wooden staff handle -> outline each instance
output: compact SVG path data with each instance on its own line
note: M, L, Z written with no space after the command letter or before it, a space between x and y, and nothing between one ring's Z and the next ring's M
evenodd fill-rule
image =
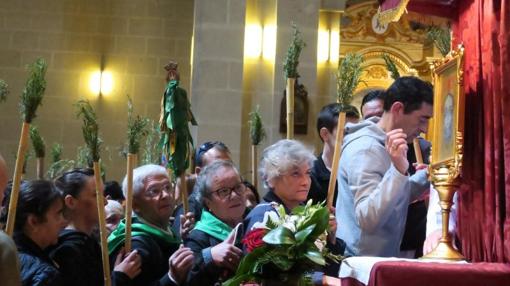
M252 145L251 151L252 155L252 183L254 186L256 190L257 188L257 147L256 145Z
M8 213L8 217L6 227L6 233L11 236L13 235L16 213L17 209L17 205L20 188L20 184L22 173L23 166L25 159L25 155L27 148L29 128L31 126L27 123L23 122L17 154L12 188L9 205Z
M294 90L296 78L287 78L286 95L286 101L287 123L287 139L293 139L294 135Z
M184 172L180 175L180 184L181 196L183 204L183 214L186 215L189 211L188 197L187 188L186 176ZM174 218L177 219L181 219L179 218Z
M131 252L131 241L132 243L131 237L132 215L133 190L133 170L136 164L137 154L128 153L127 158L127 188L126 205L125 216L126 220L125 227L125 252L127 253Z
M335 142L335 146L332 164L332 168L328 187L327 202L328 209L330 209L333 205L334 194L337 177L337 173L339 164L339 160L341 155L344 135L344 131L346 119L346 112L340 112L339 114L337 126L337 132ZM337 187L340 188L340 186Z
M419 140L418 138L414 138L413 141L413 145L416 157L416 162L419 164L424 164L423 156L421 150Z
M111 286L111 279L109 261L107 241L107 236L104 203L103 186L101 177L100 166L98 162L94 161L93 163L94 175L96 186L97 207L99 220L100 238L102 254L102 261L105 285L106 286Z

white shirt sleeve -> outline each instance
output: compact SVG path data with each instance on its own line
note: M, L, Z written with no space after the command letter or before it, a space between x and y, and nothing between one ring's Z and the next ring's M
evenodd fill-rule
M442 226L442 219L441 208L439 204L439 197L438 193L434 188L432 184L430 186L430 193L427 217L426 235L427 237L433 232L437 230L441 230ZM451 208L450 216L449 221L449 232L454 232L456 228L457 206L457 193L455 193L453 199L453 204Z

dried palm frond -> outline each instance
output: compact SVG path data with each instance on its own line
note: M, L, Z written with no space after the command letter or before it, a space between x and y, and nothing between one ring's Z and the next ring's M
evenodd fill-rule
M159 145L161 138L161 131L160 133L159 125L156 121L146 118L145 120L147 124L148 128L143 150L143 154L141 160L141 164L161 164L162 150Z
M137 154L139 151L141 139L148 134L147 126L148 122L144 118L138 115L135 117L133 114L133 107L132 103L131 98L128 97L128 126L127 130L128 142L128 152L132 154Z
M389 55L387 54L383 54L382 57L384 59L386 66L387 70L390 72L392 79L396 80L397 79L400 77L400 74L396 65Z
M38 59L33 64L28 67L30 69L30 73L28 78L24 89L22 93L21 98L20 108L22 116L24 122L31 123L36 116L36 111L39 105L41 105L43 96L46 86L45 75L47 67L46 62L42 59Z
M51 153L52 163L54 163L60 161L61 159L62 154L63 150L63 145L58 143L54 143L51 148Z
M286 57L284 64L284 70L286 78L298 78L299 76L298 71L297 73L297 68L299 64L299 57L302 50L306 45L306 44L302 38L300 32L295 24L292 24L293 30L294 30L293 35L292 41L288 49Z
M30 130L29 132L32 143L36 158L41 158L45 157L45 144L44 140L41 136L37 127L33 125L30 126Z
M65 160L58 160L53 162L49 167L47 172L46 173L46 178L52 180L58 177L64 173L65 172L71 170L75 167L75 161L73 160L63 159Z
M250 137L252 145L259 145L261 141L265 138L266 135L262 121L259 110L259 106L257 106L255 110L249 114L250 118L249 122L250 132Z
M339 64L337 72L337 100L340 105L343 106L349 105L351 102L353 97L353 93L356 88L361 81L361 77L363 69L361 66L363 62L363 56L353 53L348 53L345 57Z
M7 97L7 96L9 93L8 86L6 82L4 80L0 79L0 102L2 102L6 101Z
M97 117L95 112L88 100L80 100L74 105L78 108L77 115L78 117L82 117L83 122L82 131L85 142L89 150L90 154L90 158L95 162L99 162L100 156L100 149L102 142L101 138L99 136L99 126L97 122Z
M450 29L448 28L444 28L437 26L430 26L427 30L427 35L428 39L433 41L435 45L441 53L444 57L445 56L450 52L451 44L451 38Z

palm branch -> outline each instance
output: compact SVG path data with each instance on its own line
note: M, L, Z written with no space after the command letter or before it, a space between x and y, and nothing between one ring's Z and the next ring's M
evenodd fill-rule
M100 158L100 149L102 142L101 138L99 136L99 126L97 122L97 117L95 112L88 100L79 100L75 105L77 108L77 117L82 117L83 122L82 131L85 142L89 150L90 154L90 158L95 162L99 162Z
M338 103L342 106L350 105L353 97L353 93L356 88L361 81L361 77L363 69L361 66L363 62L363 56L353 53L348 53L345 57L340 63L338 67L337 74L337 99Z
M149 122L142 117L138 115L133 117L133 107L132 103L131 98L128 97L128 126L127 130L128 142L128 152L132 154L137 154L139 151L141 139L148 134L147 126Z
M396 65L389 55L387 54L383 54L382 57L384 59L386 66L387 70L390 72L392 79L396 80L397 79L400 77L400 74Z
M54 143L51 148L51 154L52 162L54 163L60 161L62 156L63 149L63 145L58 143Z
M255 110L249 114L250 118L249 123L248 121L250 128L250 137L252 145L259 145L261 141L265 138L266 135L262 121L259 110L259 106L257 106Z
M33 125L30 126L30 130L29 132L32 143L36 158L41 158L45 157L45 144L44 140L41 136L37 127Z
M159 145L161 138L161 133L159 129L159 125L156 121L145 118L148 127L147 131L147 135L144 143L143 154L141 160L141 164L160 164L161 162L162 150Z
M292 41L287 51L286 58L284 64L284 70L286 78L298 78L299 76L298 71L297 73L297 68L299 64L299 57L302 50L306 45L306 44L302 38L300 32L295 24L291 24L294 31Z
M21 101L20 108L22 116L24 122L31 123L36 116L36 111L39 105L41 105L43 96L46 86L45 75L47 67L46 62L42 59L37 59L36 62L29 66L30 73L28 78L24 89L21 96Z
M439 50L443 56L446 56L449 52L451 48L451 38L450 29L448 28L444 28L437 26L430 26L427 30L427 35L428 39L433 41L435 45Z

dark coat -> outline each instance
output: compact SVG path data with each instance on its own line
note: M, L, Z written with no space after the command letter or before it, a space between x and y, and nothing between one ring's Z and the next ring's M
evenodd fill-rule
M22 286L58 286L65 285L62 280L60 273L57 267L45 252L33 241L22 233L17 233L13 236L18 250L18 256L20 263L20 273L22 282Z
M212 259L211 252L212 247L222 242L222 241L200 230L192 230L185 242L185 246L190 248L194 254L194 264L188 275L187 284L185 285L194 286L216 285L217 282L219 286L235 273L231 273L226 269L215 265ZM235 245L238 247L241 249L241 245Z
M99 286L104 285L103 269L102 262L102 254L100 244L92 237L82 232L67 229L60 232L58 245L51 250L50 257L59 265L61 274L64 281L65 285L82 286ZM116 271L112 273L112 284L117 286L126 285L130 285L131 279L124 273Z
M314 204L320 203L326 201L329 184L330 177L331 173L326 166L322 158L322 154L320 154L314 162L312 167L310 175L311 179L311 183L310 190L308 194L307 200L312 199ZM338 193L338 185L339 184L335 183L335 188L334 193L333 204L335 204L337 199Z
M177 284L170 279L168 275L169 269L169 258L178 248L179 244L170 244L154 236L141 235L132 237L132 250L136 250L140 256L142 264L141 269L141 273L132 280L132 285L137 286L172 286ZM120 249L120 247L109 255L110 261L110 266L112 267L115 260Z

